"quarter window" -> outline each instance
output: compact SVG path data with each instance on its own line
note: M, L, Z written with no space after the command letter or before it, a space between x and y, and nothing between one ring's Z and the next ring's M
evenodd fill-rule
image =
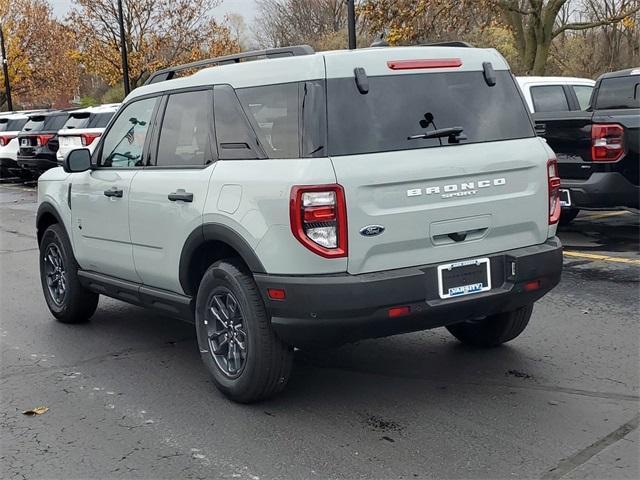
M147 98L128 105L122 110L105 137L101 155L98 165L102 167L126 167L143 166L143 149L157 98Z
M566 96L563 87L560 85L554 85L552 86L547 86L531 87L531 94L535 112L547 112L568 111L570 110Z
M214 93L215 128L218 145L218 157L223 160L244 159L256 159L263 158L264 154L240 104L233 88L227 85L215 86Z
M161 166L202 166L212 161L210 132L213 120L212 109L213 109L212 90L206 90L174 94L169 97L163 119L158 148L156 165Z
M589 86L573 85L572 87L575 93L578 100L579 106L581 110L586 110L590 104L590 100L593 89L593 87Z

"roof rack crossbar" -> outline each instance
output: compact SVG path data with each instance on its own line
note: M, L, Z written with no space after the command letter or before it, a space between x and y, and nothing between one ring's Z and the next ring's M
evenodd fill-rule
M457 47L474 48L473 45L467 42L461 41L442 41L444 42L440 42L428 43L420 44L420 46L432 46L453 47Z
M295 46L249 51L231 55L213 58L167 68L156 71L147 79L144 85L147 85L175 78L176 73L187 70L196 69L202 69L207 67L224 65L262 59L269 59L296 56L308 55L316 53L310 45L297 45Z

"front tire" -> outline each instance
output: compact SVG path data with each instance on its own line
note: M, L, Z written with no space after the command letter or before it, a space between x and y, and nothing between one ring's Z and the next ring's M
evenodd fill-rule
M447 330L456 338L461 342L468 345L487 348L496 347L513 339L520 335L524 330L528 324L533 310L533 304L520 308L510 312L506 312L490 316L478 321L461 323L447 326Z
M284 388L290 376L293 359L293 349L278 338L272 328L270 319L253 278L244 265L235 258L215 262L205 273L198 290L196 302L196 328L199 347L202 358L218 389L232 400L242 403L249 403L265 399L278 393Z
M58 223L50 226L45 230L40 245L40 276L45 300L50 311L57 320L63 323L81 323L89 320L94 313L98 305L99 295L87 290L81 285L77 274L78 268L70 242L64 229Z

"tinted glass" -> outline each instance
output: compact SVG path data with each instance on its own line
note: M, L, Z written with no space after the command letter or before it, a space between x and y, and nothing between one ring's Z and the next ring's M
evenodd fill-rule
M20 131L29 120L26 118L12 119L4 118L0 118L0 133L5 131L9 132L14 131Z
M74 129L87 128L90 118L90 112L83 112L81 113L75 113L70 116L65 123L62 129Z
M269 158L300 158L299 145L300 141L299 134L299 103L298 96L299 88L297 83L275 85L247 88L236 90L239 99L259 138L261 144Z
M586 110L589 106L591 95L594 87L588 86L584 86L574 85L572 87L576 95L581 110Z
M157 166L201 166L212 161L210 132L213 119L213 96L211 90L182 93L171 95L168 100L162 123L157 155Z
M44 116L34 116L29 118L27 122L23 128L24 131L42 131L44 126L45 118Z
M106 135L103 144L101 156L98 163L102 167L124 167L143 166L143 149L157 98L148 98L131 103L122 110Z
M600 109L619 109L640 108L639 88L640 76L626 76L622 77L603 79L600 85L595 108Z
M233 88L227 85L215 86L214 95L215 128L218 145L218 154L220 159L256 159L265 157L243 110Z
M419 74L369 77L369 91L366 95L359 92L354 78L332 79L327 81L329 155L342 155L414 149L449 145L448 138L441 138L409 140L409 136L423 134L433 130L454 127L462 127L467 138L463 143L496 141L534 136L528 113L510 73L505 71L496 71L496 86L488 87L482 72ZM424 129L420 123L428 113L433 117L433 122Z
M89 123L87 128L105 128L108 123L115 113L115 110L110 112L96 113L91 116Z
M568 111L570 110L566 96L563 87L559 85L555 85L553 86L547 86L531 87L531 94L535 112L547 112Z

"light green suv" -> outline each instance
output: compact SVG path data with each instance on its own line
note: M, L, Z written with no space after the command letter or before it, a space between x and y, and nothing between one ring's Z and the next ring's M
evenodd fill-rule
M194 320L202 358L218 388L235 401L250 402L269 397L286 386L292 367L293 350L444 326L462 342L491 348L519 336L529 321L534 303L559 282L562 263L561 245L555 234L560 211L557 169L553 152L534 132L527 108L503 57L494 50L449 46L381 48L315 53L307 45L241 54L160 71L128 96L108 126L92 156L87 149L71 150L62 167L48 171L39 178L37 224L43 292L52 314L63 323L86 322L95 311L100 294Z

